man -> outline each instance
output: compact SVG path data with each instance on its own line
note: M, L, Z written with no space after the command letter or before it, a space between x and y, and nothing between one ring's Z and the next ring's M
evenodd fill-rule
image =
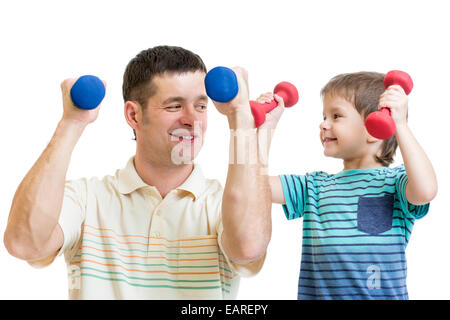
M267 175L261 175L264 166L258 155L258 148L247 147L257 140L249 105L246 71L236 68L240 90L235 99L229 103L216 105L219 111L227 116L231 133L230 153L246 152L245 161L230 161L225 189L216 181L205 179L199 166L192 162L201 147L207 123L206 113L207 99L204 83L206 69L200 57L180 47L160 46L143 51L130 61L125 72L123 87L125 119L136 135L136 153L124 168L113 176L65 181L72 151L87 125L95 121L100 109L82 110L75 108L70 98L70 88L76 80L67 78L62 84L64 112L50 143L19 186L13 201L4 240L5 246L13 256L27 261L34 266L45 266L64 253L69 270L69 298L74 299L228 299L236 297L239 275L256 274L262 266L271 232L270 217L270 189Z

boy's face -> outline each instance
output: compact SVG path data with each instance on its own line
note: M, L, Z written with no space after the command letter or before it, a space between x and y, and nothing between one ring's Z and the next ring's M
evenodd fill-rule
M320 136L321 142L324 148L324 155L345 160L352 160L358 158L362 158L366 155L367 149L368 133L366 130L363 117L358 112L353 104L343 97L337 94L325 94L323 101L323 120L320 126Z
M179 74L165 74L154 77L153 82L157 89L156 93L148 100L147 107L143 113L143 123L141 131L146 150L159 158L164 162L170 161L174 164L181 164L179 162L187 162L195 158L200 150L203 143L203 138L207 124L207 114L206 110L208 100L204 83L205 73L199 71Z

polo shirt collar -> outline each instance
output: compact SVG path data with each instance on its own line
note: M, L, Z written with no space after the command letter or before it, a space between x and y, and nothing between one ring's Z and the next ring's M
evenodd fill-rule
M194 167L191 173L187 179L180 186L175 189L179 190L183 190L186 191L190 193L194 196L194 200L198 199L204 189L206 181L201 168L199 164L194 163Z
M138 174L135 168L134 163L134 156L128 162L125 168L119 170L118 175L118 188L120 193L124 194L128 194L140 188L147 187L154 188L157 193L156 188L145 183ZM201 168L199 164L194 163L194 167L191 173L185 181L179 186L174 189L187 191L193 195L195 200L198 199L205 186L206 180L204 176Z

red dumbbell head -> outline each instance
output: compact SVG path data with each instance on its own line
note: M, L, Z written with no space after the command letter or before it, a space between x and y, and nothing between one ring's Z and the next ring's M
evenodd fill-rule
M365 124L367 130L370 135L378 139L387 139L394 135L396 128L395 123L390 114L390 110L384 107L382 110L375 112L370 113L366 119Z
M292 84L288 82L284 81L276 85L273 92L278 95L282 97L284 101L285 107L290 107L294 105L298 102L299 98L299 96L297 88Z
M403 89L407 95L412 91L413 86L413 82L411 77L405 72L398 70L392 70L387 73L384 79L384 84L385 88L387 88L392 85L400 85Z

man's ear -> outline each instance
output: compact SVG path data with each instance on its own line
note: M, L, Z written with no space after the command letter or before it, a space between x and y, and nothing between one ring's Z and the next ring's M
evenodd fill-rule
M132 129L135 130L141 125L142 121L142 109L138 103L134 101L126 101L124 107L124 114L127 122Z

